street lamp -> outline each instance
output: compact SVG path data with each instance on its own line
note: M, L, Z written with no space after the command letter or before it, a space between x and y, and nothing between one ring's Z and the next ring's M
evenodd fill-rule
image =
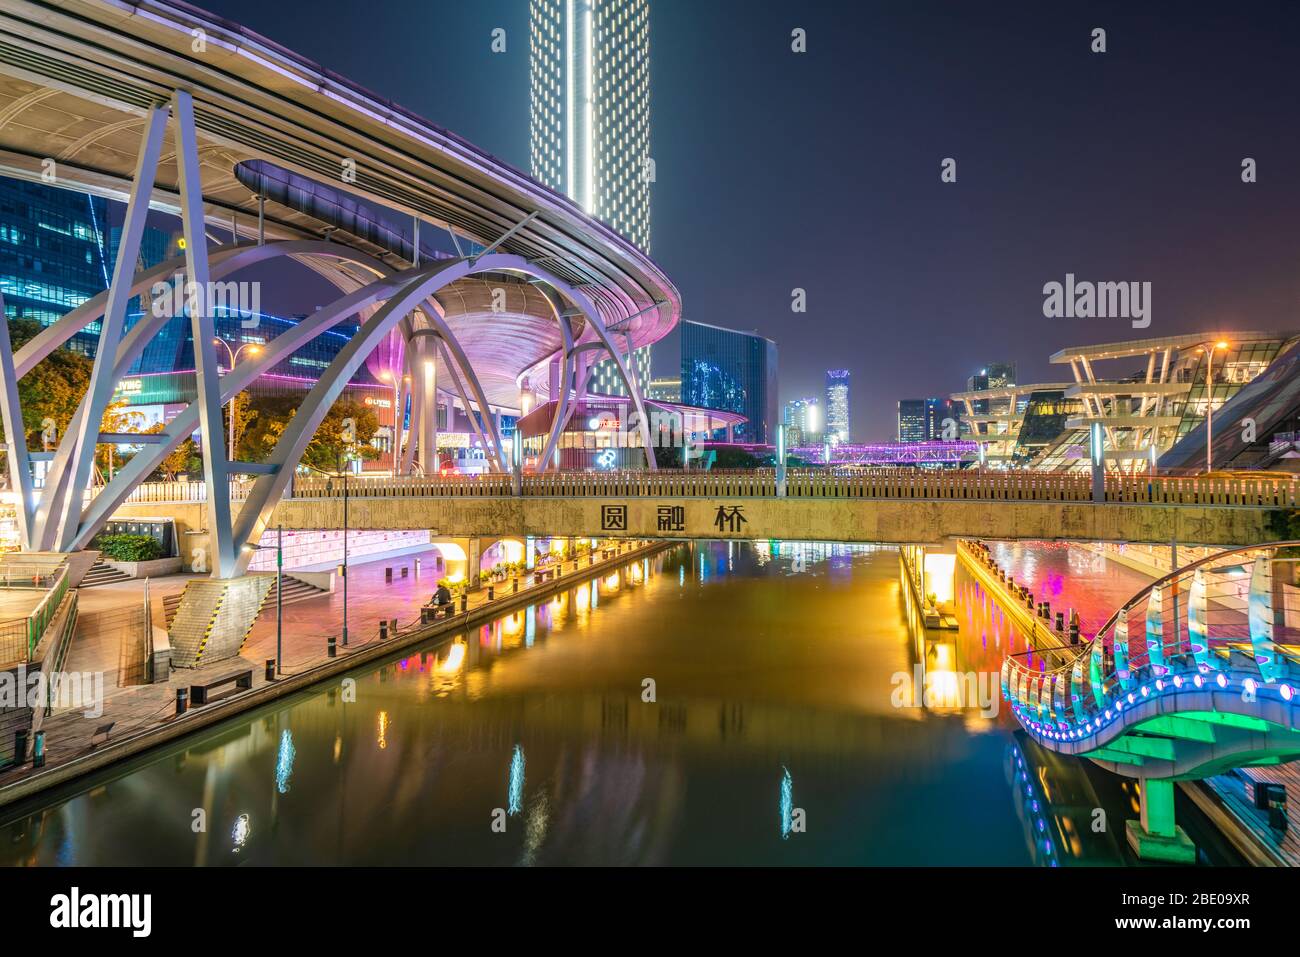
M303 467L327 477L326 493L332 495L334 478L341 478L343 486L343 574L343 596L342 645L346 647L348 643L348 542L349 498L348 473L341 466L340 462L336 458L336 473L330 473L302 462Z
M1207 445L1206 459L1207 473L1212 472L1212 431L1213 389L1214 385L1213 374L1213 356L1215 350L1226 350L1229 344L1225 341L1221 340L1214 343L1212 347L1206 349L1207 367L1206 387L1207 397L1206 427Z
M262 351L259 343L244 343L234 350L226 340L218 337L214 339L214 343L225 347L230 359L230 369L232 373L241 353L247 348L250 355L257 355ZM235 456L234 449L235 414L236 408L237 394L232 394L229 404L229 421L228 456L233 460Z
M283 540L283 528L280 524L277 528L277 544L274 549L277 553L276 560L276 615L277 627L276 650L276 675L283 674L282 663L282 616ZM244 547L252 551L271 550L270 546L263 546L250 543Z

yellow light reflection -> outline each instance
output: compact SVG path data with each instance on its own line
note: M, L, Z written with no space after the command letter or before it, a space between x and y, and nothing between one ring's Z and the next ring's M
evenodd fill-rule
M438 672L447 674L458 672L463 665L466 653L466 645L460 641L455 641L448 649L447 657L438 666Z

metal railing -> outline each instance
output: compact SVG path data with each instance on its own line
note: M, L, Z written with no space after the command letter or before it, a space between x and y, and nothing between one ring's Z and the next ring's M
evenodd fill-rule
M1005 501L1090 503L1093 499L1090 475L996 470L929 471L903 468L866 470L791 469L787 475L787 498ZM778 491L775 469L744 471L688 471L564 472L523 475L521 495L546 497L693 497L722 498L777 497ZM1276 478L1175 477L1114 474L1105 478L1105 502L1117 504L1203 505L1268 508L1300 507L1300 482ZM360 498L507 497L512 494L511 476L499 473L470 476L349 476L348 495ZM190 503L206 501L206 489L202 482L145 483L135 490L127 503ZM285 497L304 499L339 497L342 489L340 479L296 476ZM230 500L243 501L253 483L231 480Z
M1152 695L1211 684L1279 695L1289 701L1296 688L1281 680L1295 672L1295 647L1300 637L1300 588L1295 584L1300 542L1292 541L1225 550L1187 565L1145 586L1114 613L1091 640L1079 645L1042 648L1005 657L1002 668L1003 693L1025 726L1061 741L1091 731L1115 719L1126 707Z
M0 623L0 662L29 662L51 621L56 615L68 590L68 569L65 564L52 571L48 566L4 565L2 569L5 573L6 587L30 590L44 589L45 593L37 605L26 617Z

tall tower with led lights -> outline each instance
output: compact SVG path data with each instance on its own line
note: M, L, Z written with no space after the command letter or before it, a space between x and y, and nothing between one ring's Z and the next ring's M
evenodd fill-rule
M650 247L649 187L654 175L650 153L649 102L649 0L530 0L530 119L532 177L571 197L584 209L648 252Z

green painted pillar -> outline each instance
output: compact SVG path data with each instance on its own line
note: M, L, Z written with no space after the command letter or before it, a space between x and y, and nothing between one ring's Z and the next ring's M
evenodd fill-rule
M1184 830L1175 823L1174 783L1171 779L1140 779L1140 821L1126 821L1127 842L1140 859L1185 864L1196 863L1196 848Z

